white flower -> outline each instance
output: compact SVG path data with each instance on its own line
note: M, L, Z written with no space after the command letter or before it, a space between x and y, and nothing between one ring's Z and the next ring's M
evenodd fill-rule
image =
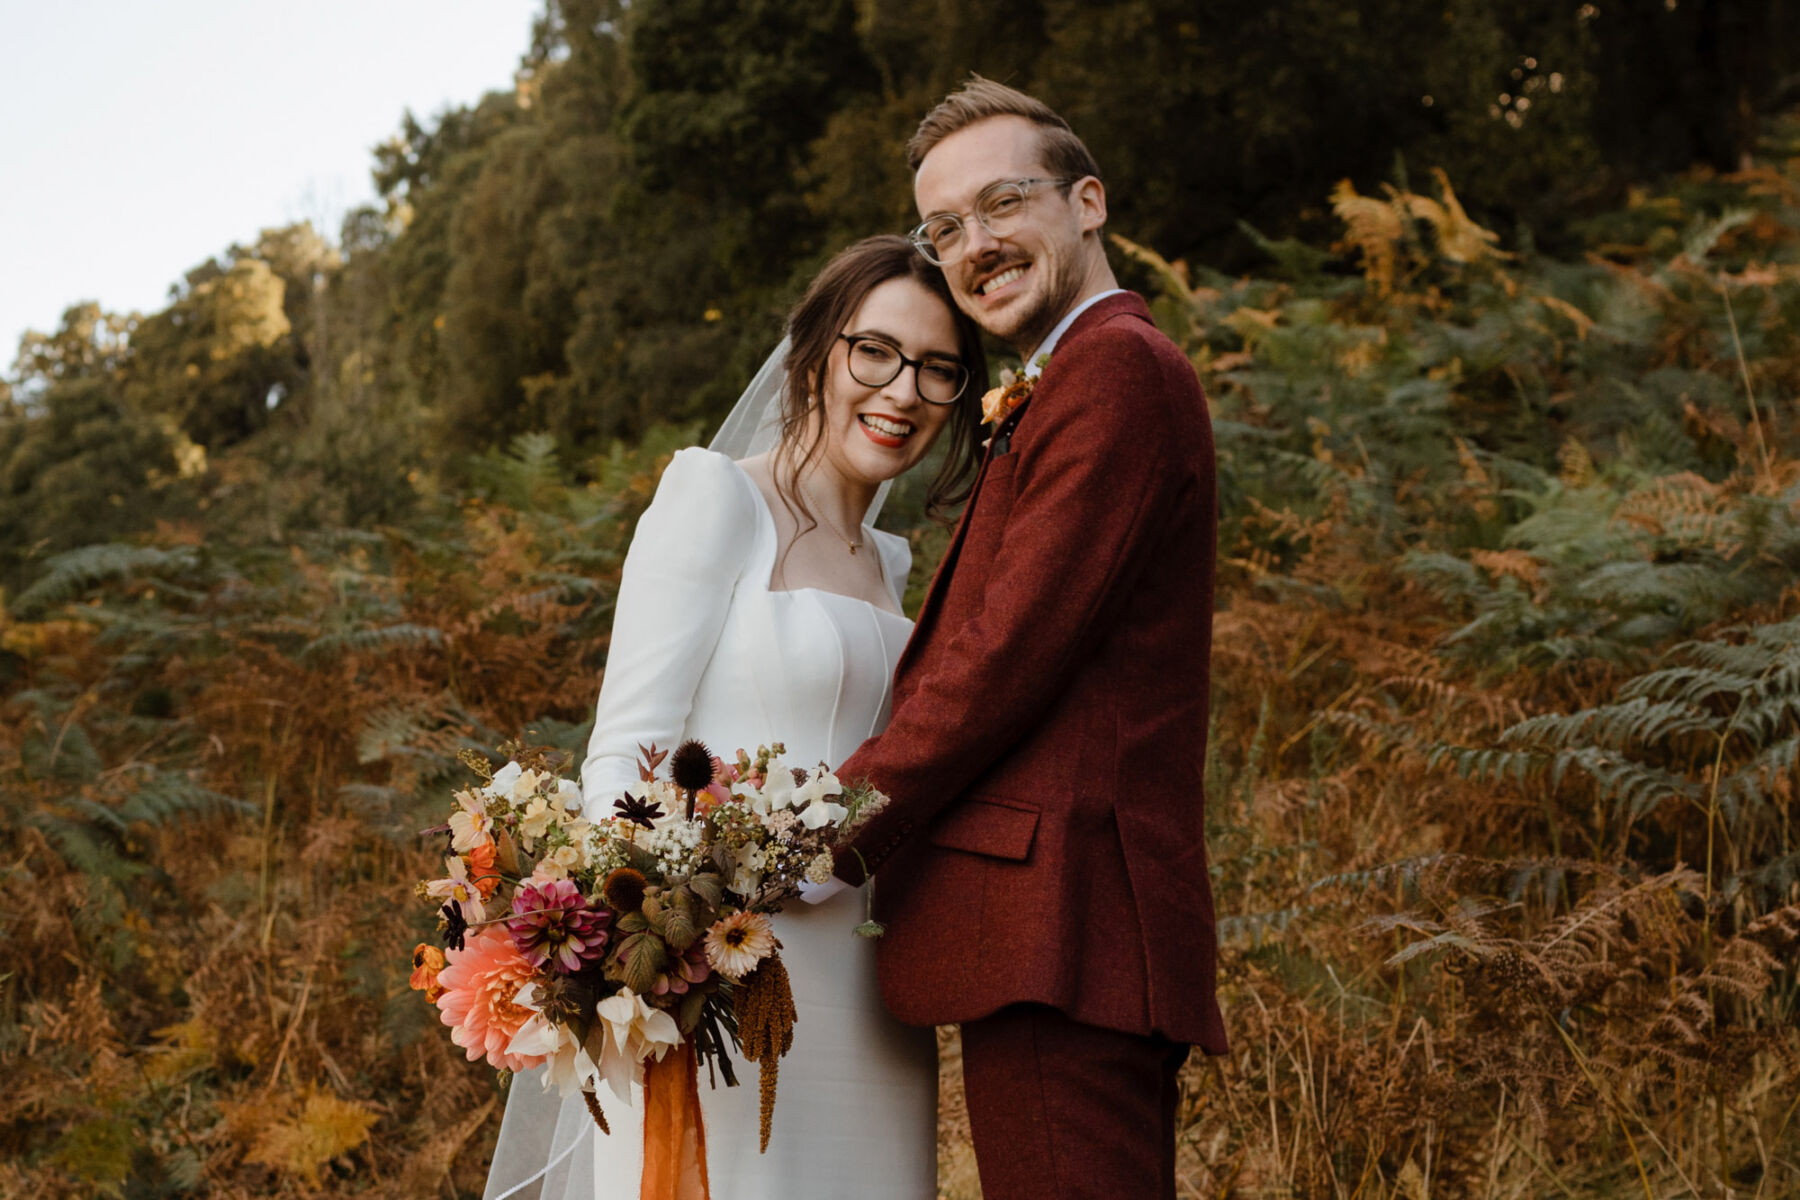
M761 848L753 844L746 844L733 854L733 871L729 886L730 890L742 896L752 896L760 886L767 863L767 856Z
M523 771L512 785L510 791L510 800L517 806L523 804L539 792L544 782L551 777L544 773L532 769Z
M596 1015L605 1025L606 1034L599 1070L615 1094L626 1103L631 1103L630 1085L641 1081L643 1059L654 1056L659 1062L668 1049L681 1044L682 1038L676 1022L668 1012L654 1008L627 988L597 1004Z
M497 772L496 772L487 786L482 789L484 793L495 798L502 798L510 796L513 787L523 774L523 770L517 762L510 761Z
M519 833L529 842L543 836L557 814L553 812L548 804L540 797L534 796L527 805L521 817L518 827Z
M577 846L568 845L557 848L538 861L530 877L530 882L539 883L566 879L580 867L583 853Z
M772 757L768 763L767 775L760 790L760 798L763 803L757 810L760 815L773 810L786 809L795 803L795 787L791 768L779 757Z
M485 809L485 802L481 793L466 789L455 794L460 807L448 820L453 837L452 848L459 852L466 852L489 837L492 822Z
M800 822L809 830L817 830L828 823L837 825L848 816L848 808L827 799L842 794L843 789L838 779L821 764L816 774L794 793L795 805L805 804L799 815Z
M543 1085L547 1092L554 1085L563 1096L573 1095L599 1074L599 1069L570 1031L553 1023L536 1008L537 983L526 983L515 995L514 1002L522 1007L534 1010L534 1014L515 1033L508 1043L507 1053L545 1057L546 1068Z
M573 846L579 849L578 865L584 866L589 865L591 854L590 835L593 829L592 824L581 816L563 821L563 826Z
M558 779L556 787L556 798L562 809L568 812L578 812L582 804L582 794L579 785L569 779Z

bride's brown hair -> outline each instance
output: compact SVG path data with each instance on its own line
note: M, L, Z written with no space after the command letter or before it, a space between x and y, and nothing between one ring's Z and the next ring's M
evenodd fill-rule
M812 281L787 318L789 342L781 406L781 435L774 459L788 470L772 472L781 500L811 528L818 522L791 484L820 451L824 423L811 418L822 409L830 370L830 357L837 338L873 289L896 277L912 279L941 300L952 317L957 333L959 357L969 371L969 382L952 407L947 427L948 454L927 492L926 513L939 521L947 509L968 498L975 471L975 441L980 419L980 398L987 386L986 362L978 328L955 305L939 268L926 261L906 238L882 234L858 241L833 257Z

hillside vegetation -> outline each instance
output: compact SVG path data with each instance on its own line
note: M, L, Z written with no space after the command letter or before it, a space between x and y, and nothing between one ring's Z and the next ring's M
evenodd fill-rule
M1768 123L1742 170L1705 166L1568 215L1553 246L1458 193L1473 167L1318 182L1316 210L1235 234L1248 266L1229 274L1148 222L1117 221L1116 258L1191 357L1214 405L1223 521L1207 810L1233 1055L1193 1061L1183 1081L1183 1194L1212 1197L1770 1197L1800 1194L1800 119ZM827 226L753 284L725 279L702 312L661 328L601 408L555 341L549 369L499 358L573 294L533 291L545 270L651 285L640 262L608 242L489 278L493 218L581 216L571 193L529 204L514 175L624 151L541 126L584 56L634 45L595 21L578 37L552 6L529 108L511 96L448 115L384 163L413 179L337 244L285 229L197 271L165 311L142 318L75 308L62 330L27 340L0 425L0 1196L478 1195L503 1100L486 1065L467 1063L406 980L414 944L433 935L414 886L464 751L528 733L574 749L586 739L619 570L635 519L674 449L701 440ZM947 1032L943 1191L978 1196ZM913 605L946 536L901 487L883 521L910 534ZM845 36L911 63L846 6ZM919 106L892 92L828 125Z

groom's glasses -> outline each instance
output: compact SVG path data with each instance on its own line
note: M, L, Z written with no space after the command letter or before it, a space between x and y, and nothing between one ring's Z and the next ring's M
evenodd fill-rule
M878 388L888 385L908 366L915 367L915 391L921 400L936 405L954 404L966 388L970 374L968 368L957 359L930 355L918 360L909 358L890 342L870 335L847 335L839 333L838 337L848 345L847 363L852 378L865 387Z
M1016 231L1024 217L1031 190L1038 183L1066 187L1077 179L1060 178L1033 178L996 182L977 194L971 213L984 229L995 238L1003 238ZM959 262L966 253L967 241L963 215L944 213L928 218L911 233L909 240L932 264L947 266Z

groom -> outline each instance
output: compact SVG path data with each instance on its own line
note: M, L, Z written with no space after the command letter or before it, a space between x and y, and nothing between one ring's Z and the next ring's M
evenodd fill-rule
M1191 1045L1223 1055L1227 1040L1215 997L1215 929L1204 838L1203 791L1215 542L1215 458L1206 404L1189 361L1154 327L1143 299L1118 288L1104 251L1106 194L1091 154L1060 117L1032 97L978 77L927 114L907 149L922 223L913 240L943 271L958 305L990 334L1017 347L1034 379L1023 401L995 425L977 487L932 585L897 671L891 724L838 769L845 779L866 777L893 800L837 856L839 876L855 884L872 870L887 932L877 951L884 998L897 1018L916 1025L961 1024L967 1101L985 1200L1173 1197L1177 1075Z

